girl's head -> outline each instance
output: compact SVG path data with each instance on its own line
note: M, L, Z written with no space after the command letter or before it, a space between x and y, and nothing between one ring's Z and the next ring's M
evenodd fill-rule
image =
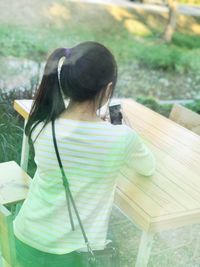
M66 49L67 48L58 48L48 57L41 83L37 92L34 103L31 109L28 121L25 130L26 135L31 139L31 134L37 124L43 121L45 126L48 122L57 118L65 109L64 98L71 100L78 103L82 103L85 101L90 101L94 104L98 103L98 108L100 108L105 101L105 96L109 85L109 94L108 99L112 98L117 79L117 65L114 57L110 51L103 45L95 42L83 42L74 47Z

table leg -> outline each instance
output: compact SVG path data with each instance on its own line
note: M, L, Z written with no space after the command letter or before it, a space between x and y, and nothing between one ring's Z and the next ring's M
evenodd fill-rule
M135 267L147 267L148 262L152 246L153 241L154 233L149 233L145 231L142 231L142 236L141 236L139 248L136 261Z
M21 159L20 166L25 170L23 171L27 171L28 167L29 150L28 138L25 134L25 130L23 133L23 140L22 144ZM25 120L24 125L24 131L25 129L25 125L26 127L27 120Z

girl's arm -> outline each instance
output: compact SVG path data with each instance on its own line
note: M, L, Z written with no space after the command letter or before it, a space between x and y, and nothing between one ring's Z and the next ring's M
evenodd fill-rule
M128 165L129 168L133 169L138 173L145 176L150 176L154 174L156 166L156 160L154 155L150 149L146 146L142 139L136 132L131 129L131 132L129 138L127 138L128 141L126 145L124 164Z

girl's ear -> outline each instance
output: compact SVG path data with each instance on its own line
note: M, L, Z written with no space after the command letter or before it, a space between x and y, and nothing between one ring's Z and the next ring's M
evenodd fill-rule
M108 83L106 90L105 96L106 98L107 99L111 92L112 88L113 82L109 82L111 83Z
M101 107L105 105L108 101L108 98L111 93L112 87L113 82L112 82L108 83L108 84L104 90L102 90L98 96L97 101L99 101L101 99L102 102L100 103L101 105ZM100 98L102 98L102 93L103 95L103 99Z

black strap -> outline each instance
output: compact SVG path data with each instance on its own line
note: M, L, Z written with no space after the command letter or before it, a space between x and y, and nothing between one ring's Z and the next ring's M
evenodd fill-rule
M75 229L73 219L71 211L69 195L67 192L67 188L69 191L69 185L67 179L65 178L65 174L63 169L62 162L61 162L59 154L57 145L55 135L55 130L54 121L52 121L52 127L53 137L54 145L56 153L60 168L62 175L63 180L63 184L66 190L65 190L67 202L69 214L71 224L73 232Z
M72 230L74 230L73 218L72 218L70 206L69 200L71 200L72 204L76 214L78 220L82 231L83 236L89 252L91 252L94 257L94 255L92 250L90 247L88 239L85 232L81 221L79 215L78 211L75 204L70 190L68 181L65 174L62 163L60 157L57 145L55 133L55 127L54 120L52 120L52 126L53 140L56 153L58 161L60 168L62 174L63 184L65 188L66 196L68 205L68 209L70 217L71 224L72 226Z

